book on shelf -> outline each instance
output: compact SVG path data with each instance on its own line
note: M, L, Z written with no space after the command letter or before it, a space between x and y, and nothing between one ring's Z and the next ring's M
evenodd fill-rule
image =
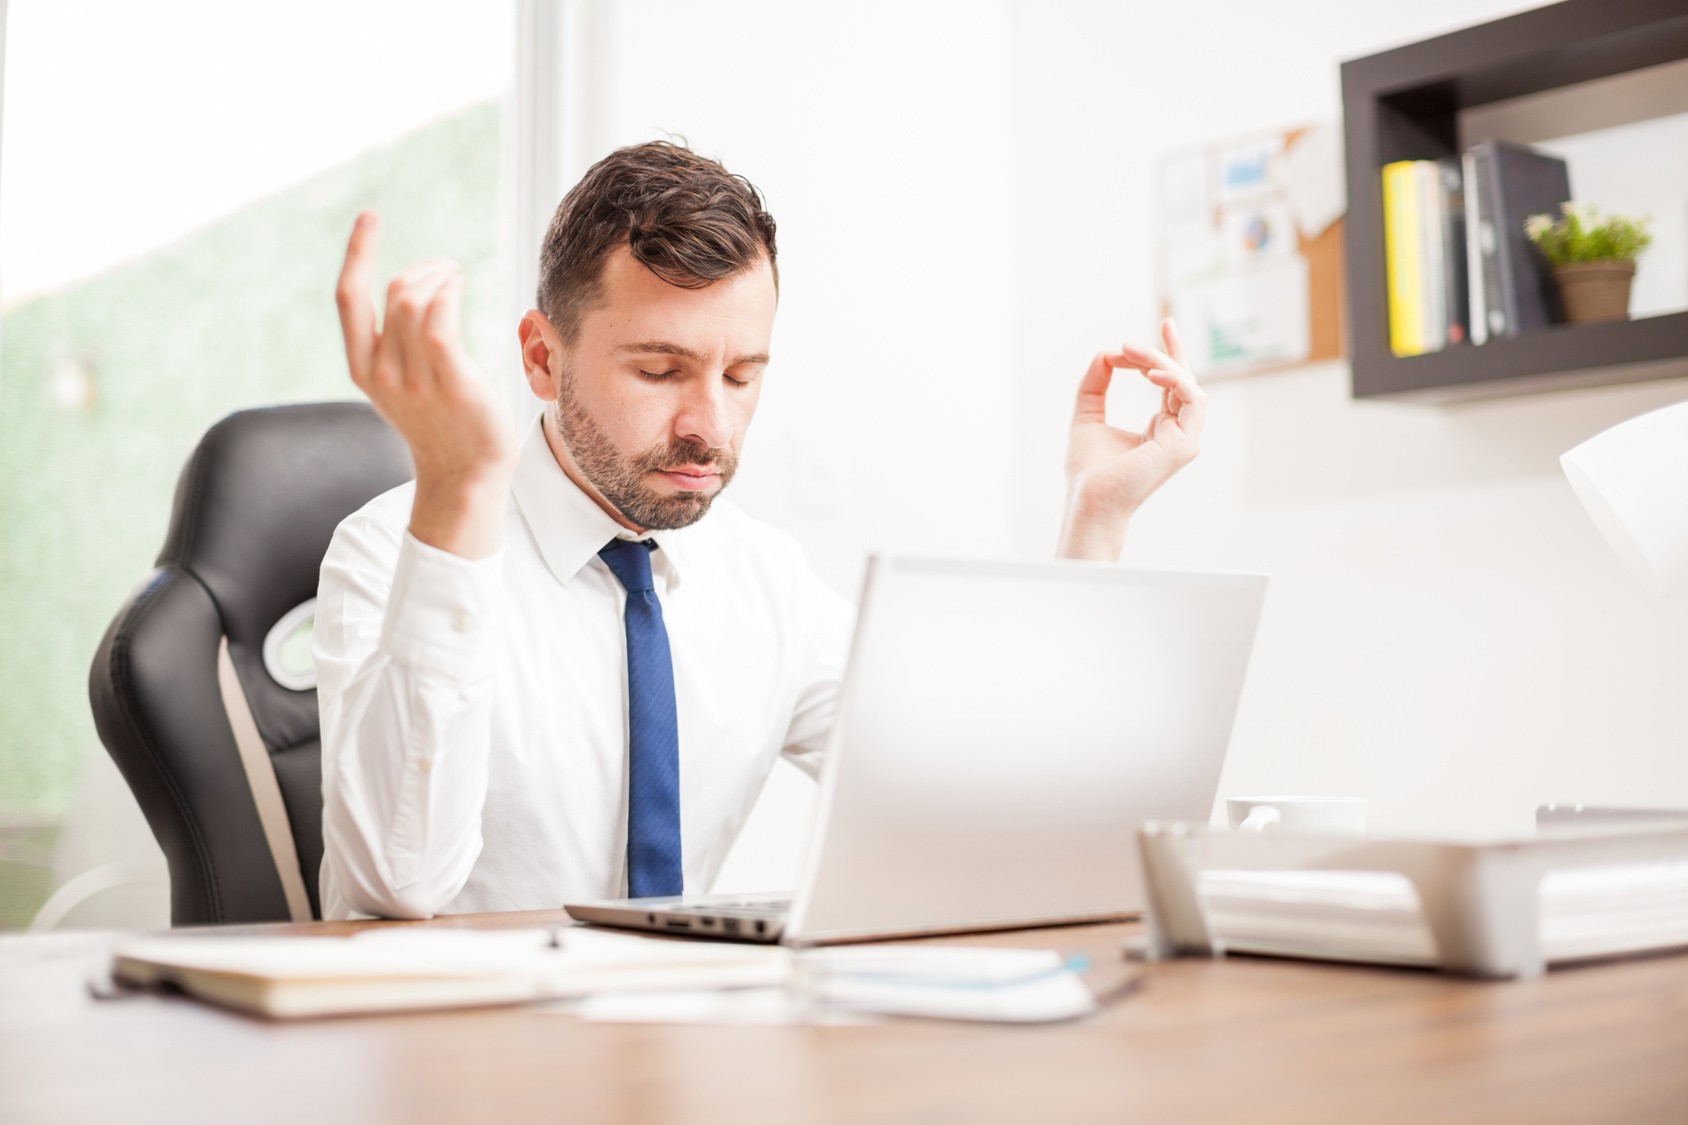
M1400 161L1385 166L1383 170L1383 188L1389 320L1391 348L1396 356L1418 355L1425 350L1422 328L1422 305L1419 221L1418 184L1413 161Z
M1439 167L1436 162L1425 160L1412 163L1418 209L1417 224L1420 243L1420 336L1424 351L1439 350L1447 344L1446 284L1444 274L1445 252Z
M1393 162L1382 169L1390 350L1397 356L1413 356L1467 343L1478 344L1561 321L1556 292L1546 261L1524 232L1525 220L1534 213L1558 213L1561 204L1570 198L1568 170L1564 160L1523 145L1484 139L1459 157Z
M1481 140L1467 154L1475 174L1475 190L1467 195L1468 213L1474 203L1475 232L1483 284L1472 286L1472 320L1483 319L1486 339L1511 336L1563 320L1548 263L1523 229L1529 215L1544 213L1559 216L1561 205L1571 198L1567 163L1562 159L1530 147L1497 140Z
M1467 232L1462 160L1458 157L1443 157L1436 162L1442 254L1443 300L1444 317L1443 334L1449 346L1470 341L1467 277Z

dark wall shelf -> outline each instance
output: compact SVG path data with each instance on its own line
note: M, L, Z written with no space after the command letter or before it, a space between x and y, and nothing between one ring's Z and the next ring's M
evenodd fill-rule
M1568 0L1561 3L1342 64L1345 124L1348 206L1346 251L1354 397L1469 398L1565 387L1688 375L1688 313L1593 325L1559 326L1477 346L1457 346L1421 356L1398 358L1388 348L1381 168L1396 160L1431 159L1458 154L1460 110L1688 58L1688 0Z

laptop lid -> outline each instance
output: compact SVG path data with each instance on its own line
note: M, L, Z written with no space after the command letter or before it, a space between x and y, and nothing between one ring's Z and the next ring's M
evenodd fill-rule
M1137 912L1143 903L1134 833L1145 819L1206 819L1210 813L1267 585L1264 576L1157 572L1079 562L1009 563L876 556L870 559L836 727L831 738L802 877L784 940L807 943L1093 919Z

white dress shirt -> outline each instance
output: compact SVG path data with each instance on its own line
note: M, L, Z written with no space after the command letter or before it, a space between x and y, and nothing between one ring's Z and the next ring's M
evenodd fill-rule
M536 422L520 452L500 552L475 562L423 545L407 532L414 490L409 484L378 497L339 525L322 566L313 641L321 716L325 852L320 883L323 916L426 917L438 913L540 909L626 894L628 721L623 588L596 554L613 537L633 538L564 475ZM718 499L706 517L687 529L654 532L653 577L671 647L678 718L684 884L688 893L708 890L781 751L812 773L834 718L854 611L813 573L794 540Z

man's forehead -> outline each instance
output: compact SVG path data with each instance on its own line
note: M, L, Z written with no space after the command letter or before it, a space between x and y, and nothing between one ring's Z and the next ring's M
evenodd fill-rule
M770 268L765 258L755 267L695 290L676 286L659 277L622 247L606 263L599 302L585 317L587 332L618 354L664 354L697 361L731 354L734 363L765 361L776 304L776 297Z

